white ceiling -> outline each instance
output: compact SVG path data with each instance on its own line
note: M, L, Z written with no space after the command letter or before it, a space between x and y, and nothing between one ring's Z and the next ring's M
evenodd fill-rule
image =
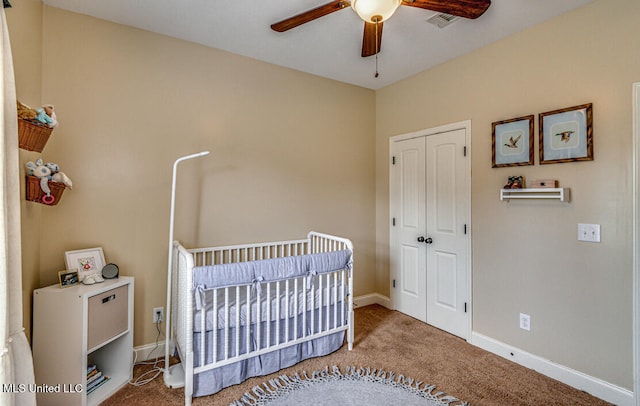
M371 89L378 89L566 12L586 4L593 0L494 0L486 13L476 20L460 19L442 30L424 21L436 12L402 5L384 25L382 44L379 56L379 77L375 79L375 57L362 58L360 54L363 31L363 23L351 8L346 8L283 33L279 33L270 29L271 24L329 2L331 0L236 0L232 1L212 0L43 0L47 5L162 34L302 71Z

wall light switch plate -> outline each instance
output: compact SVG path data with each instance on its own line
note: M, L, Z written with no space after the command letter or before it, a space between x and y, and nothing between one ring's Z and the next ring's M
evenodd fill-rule
M600 224L578 224L578 241L596 242L600 242Z

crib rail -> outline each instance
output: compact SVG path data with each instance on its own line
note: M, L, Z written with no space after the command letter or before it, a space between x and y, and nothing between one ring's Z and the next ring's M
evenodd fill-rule
M228 246L193 249L188 250L193 254L195 266L214 265L243 262L291 256L302 255L309 253L309 240L292 240L286 241Z
M170 310L172 332L170 342L175 345L183 363L185 374L185 404L190 404L193 387L193 375L202 372L346 330L349 351L353 346L353 282L352 267L324 274L258 284L249 284L211 289L194 293L201 296L197 299L212 304L213 309L210 314L205 311L200 313L199 326L194 326L194 310L193 267L233 263L342 250L354 250L350 240L321 233L311 232L306 239L186 250L176 241L173 247L172 306ZM200 331L200 341L194 344L194 331ZM194 345L199 346L198 359L194 359ZM204 339L207 334L213 335L211 340ZM240 303L248 304L243 311ZM353 264L353 253L349 262Z

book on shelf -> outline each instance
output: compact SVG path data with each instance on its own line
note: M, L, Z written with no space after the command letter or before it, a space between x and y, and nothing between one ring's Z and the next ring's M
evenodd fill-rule
M87 385L91 384L93 382L98 379L102 376L102 372L101 371L97 371L97 372L92 374L92 375L87 377Z
M87 377L86 381L87 389L87 394L91 393L99 387L110 379L109 377L103 374L103 372L98 369L96 365L92 364L87 366Z
M110 378L104 375L102 375L102 376L94 381L90 384L88 384L87 394L91 393L98 388L108 381Z

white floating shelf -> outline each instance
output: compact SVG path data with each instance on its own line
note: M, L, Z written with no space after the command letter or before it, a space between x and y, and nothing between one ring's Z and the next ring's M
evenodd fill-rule
M551 199L558 200L562 202L568 202L570 199L570 188L525 188L521 189L500 189L500 200L523 199Z

